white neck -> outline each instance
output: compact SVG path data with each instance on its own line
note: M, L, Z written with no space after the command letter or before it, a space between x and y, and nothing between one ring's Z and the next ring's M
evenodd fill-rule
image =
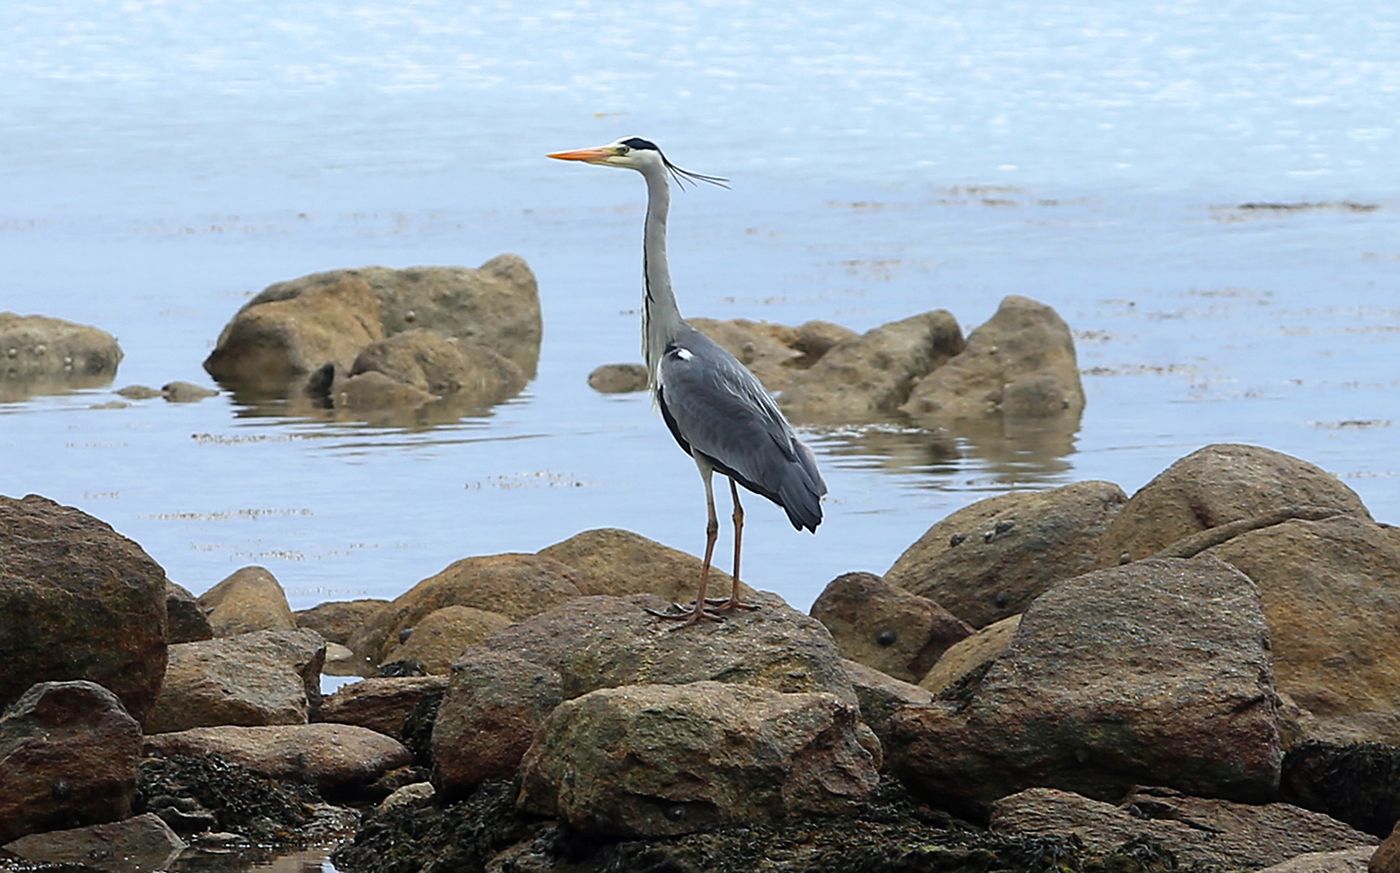
M669 187L665 169L659 162L646 166L642 171L648 187L648 204L644 232L644 276L645 288L642 323L642 348L648 371L649 382L655 390L659 365L667 345L684 325L671 285L666 250L666 226L670 200Z

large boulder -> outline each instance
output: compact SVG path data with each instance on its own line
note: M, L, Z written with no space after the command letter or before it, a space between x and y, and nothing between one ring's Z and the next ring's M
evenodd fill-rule
M248 566L238 570L215 585L197 599L206 613L215 636L224 637L264 630L291 630L297 627L283 588L273 574L261 566Z
M1379 850L1371 846L1362 846L1327 852L1314 852L1304 853L1264 869L1261 873L1369 873L1371 859Z
M919 379L900 408L914 421L925 426L945 426L961 421L977 421L997 416L1005 421L1077 420L1085 405L1072 336L1067 325L1051 307L1030 299L1015 295L1004 298L994 316L968 336L965 348L951 360Z
M461 795L487 779L512 779L537 730L563 698L561 678L555 671L511 654L473 649L452 668L450 684L438 710L431 737L432 781L439 794L448 797Z
M1205 552L1237 567L1256 583L1270 628L1278 687L1312 715L1307 730L1309 737L1335 742L1376 741L1400 746L1400 531L1348 515L1320 521L1291 521L1243 534Z
M509 553L499 555L470 557L456 561L438 573L420 582L370 618L351 637L348 644L355 652L380 662L398 645L402 633L436 610L455 605L500 613L515 621L536 614L581 595L579 576L573 569L549 557Z
M878 743L860 723L856 708L827 694L788 694L716 682L699 682L686 685L648 685L598 690L558 706L550 716L522 762L520 804L526 810L559 817L583 831L611 835L676 835L732 824L760 825L811 814L847 812L878 788Z
M784 410L793 421L815 423L859 423L889 419L898 415L897 411L917 381L962 351L965 343L957 320L945 310L935 310L881 326L836 344L808 369L795 375L780 401Z
M1101 535L1128 498L1116 484L1100 481L1084 481L1041 492L1014 492L982 500L959 510L931 527L897 559L884 576L886 582L934 601L976 628L1024 611L1035 598L1056 583L1096 568Z
M770 392L785 392L801 374L840 342L857 337L855 332L835 324L818 321L807 322L795 328L767 322L756 322L746 319L719 320L704 318L693 318L691 324L727 350L756 375Z
M119 821L30 835L4 845L3 849L32 862L49 864L72 865L84 870L93 869L115 873L128 873L132 870L168 870L187 845L161 818L151 812Z
M510 360L528 378L534 376L542 333L538 291L533 275L523 260L513 255L501 255L474 269L455 267L417 267L399 270L377 267L319 273L271 285L247 303L225 329L204 367L220 381L240 388L280 394L329 362L349 371L358 353L372 342L415 328L427 328L460 341L488 348Z
M0 715L0 845L32 832L117 820L129 816L137 784L137 769L141 744L141 728L111 692L89 681L37 683Z
M674 623L647 614L643 608L665 609L669 603L654 595L632 595L625 597L590 596L578 598L498 632L481 644L485 650L513 654L555 671L561 678L563 695L567 700L596 689L624 685L718 680L788 692L828 692L853 705L858 701L831 636L819 622L777 601L764 599L763 609L736 611L723 624L678 631Z
M88 513L33 495L18 500L0 495L0 665L0 708L12 703L34 682L88 679L115 692L133 718L143 719L157 696L166 668L166 574L139 546Z
M1266 448L1232 444L1212 444L1179 459L1133 495L1107 527L1100 549L1100 564L1105 566L1149 556L1184 538L1209 529L1292 506L1329 507L1368 521L1371 517L1358 496L1349 487L1311 463Z
M329 798L355 797L389 772L412 763L412 756L398 740L368 729L351 725L318 723L295 725L203 727L145 737L143 754L162 757L214 755L267 777L311 784Z
M585 594L617 596L636 593L654 593L669 601L689 602L695 598L702 566L699 558L626 530L611 528L587 530L540 550L539 555L561 562L576 571L578 588ZM710 577L710 592L716 596L727 596L733 587L732 576L712 566ZM747 600L756 592L743 583L740 594Z
M830 583L812 605L811 614L829 630L843 656L907 682L918 682L950 646L967 637L972 632L968 625L931 600L907 592L870 573L855 572L841 575Z
M373 598L364 598L348 601L329 601L310 608L293 612L297 627L316 631L329 643L346 645L354 632L388 604L388 600Z
M113 380L123 355L115 337L97 328L39 315L22 316L12 312L0 312L0 402L16 401L33 394L59 392L108 384Z
M988 666L979 680L963 682L955 695L945 693L928 708L906 708L893 716L895 765L908 784L940 802L976 814L998 797L1032 786L1057 787L1101 799L1117 799L1134 784L1163 784L1196 793L1248 801L1267 800L1277 788L1282 757L1267 628L1254 585L1234 568L1208 557L1188 561L1155 559L1086 574L1058 584L1030 605L1005 652Z
M321 706L314 715L314 721L356 725L396 738L401 737L407 717L421 702L435 695L442 696L449 682L445 676L410 676L406 677L374 677L345 685L323 699Z
M1375 851L1368 864L1368 873L1400 873L1400 821L1392 832Z
M325 655L325 643L315 632L307 630L260 631L256 632L171 646L166 683L144 724L148 733L178 731L200 726L304 724L320 702L320 674Z
M1149 842L1170 852L1188 870L1201 866L1230 869L1266 867L1305 853L1374 845L1374 838L1328 817L1283 803L1252 805L1186 796L1158 789L1136 790L1119 806L1049 788L1030 788L995 802L990 825L995 832L1018 837L1051 838L1073 835L1091 852L1106 852L1132 841Z
M464 606L452 605L432 612L422 618L412 628L406 640L393 648L384 658L384 663L416 662L429 674L446 675L467 648L512 624L512 619L500 613Z

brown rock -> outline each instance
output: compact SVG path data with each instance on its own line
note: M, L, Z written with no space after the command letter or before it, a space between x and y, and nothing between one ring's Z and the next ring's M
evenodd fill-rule
M932 702L933 695L918 686L902 681L873 668L852 660L843 659L842 663L851 681L858 699L862 719L872 730L884 746L891 740L890 720L895 712L907 706L926 706Z
M1090 852L1109 852L1130 841L1147 839L1171 852L1184 866L1214 865L1228 869L1256 868L1279 863L1303 852L1347 848L1365 844L1374 839L1325 816L1282 803L1252 805L1183 796L1166 790L1147 789L1133 793L1121 807L1049 788L1031 788L995 802L990 825L995 832L1022 837L1077 837Z
M1100 563L1105 566L1119 563L1123 554L1132 559L1142 558L1200 531L1290 506L1332 507L1362 519L1371 520L1359 497L1350 488L1311 463L1267 449L1248 445L1217 444L1206 446L1178 460L1132 496L1109 525L1100 548Z
M565 698L572 698L596 689L624 685L716 680L763 687L782 692L827 692L854 706L857 701L833 640L819 622L779 602L765 600L763 609L734 613L725 623L696 629L700 633L673 632L675 624L646 614L643 607L663 609L668 603L655 595L632 595L625 597L583 596L500 631L480 645L484 649L516 655L559 673Z
M336 376L329 387L327 399L335 409L358 412L382 410L397 411L413 411L437 401L438 397L423 389L407 383L398 381L381 372L370 371L353 376Z
M282 586L271 572L260 566L248 566L237 570L199 597L199 602L206 614L216 637L224 637L264 630L291 630L297 627Z
M895 764L905 782L946 804L975 813L997 798L1033 785L1061 788L1103 799L1119 798L1132 784L1162 784L1210 795L1255 802L1272 796L1278 784L1281 753L1267 629L1253 584L1235 569L1211 558L1154 560L1088 573L1057 585L1030 605L1005 652L990 665L979 681L964 683L955 699L946 694L928 708L902 710L893 717Z
M433 576L420 582L373 616L350 637L349 646L356 651L380 662L398 642L401 632L416 625L431 612L452 605L466 606L500 613L515 621L541 612L580 595L579 576L569 567L548 557L525 554L501 554L460 559Z
M177 403L192 403L210 397L217 396L219 391L185 381L175 381L163 385L160 393L168 402Z
M406 641L394 647L384 659L385 663L412 661L418 662L428 674L446 675L467 648L512 624L511 619L499 613L469 607L453 605L434 611L424 617L413 627Z
M588 376L588 386L601 393L627 393L643 391L647 388L648 381L646 368L642 364L621 363L599 365Z
M1085 404L1072 337L1067 325L1052 308L1031 299L1014 295L1004 298L993 318L967 336L966 347L951 360L919 379L901 408L912 420L925 426L943 426L962 420L976 421L993 415L1012 420L1077 419Z
M1041 492L1015 492L979 501L936 523L901 555L885 575L885 581L936 602L976 628L1024 611L1031 601L1058 582L1096 568L1099 544L1105 529L1128 498L1116 484L1099 481L1085 481Z
M940 694L961 682L976 681L979 677L979 671L1001 656L1019 628L1022 616L1014 615L993 623L977 631L971 636L950 647L921 680L918 685L933 694Z
M512 779L537 730L563 698L560 677L556 672L513 655L474 649L452 668L451 683L441 704L432 733L433 784L440 795L459 796L486 779Z
M1271 631L1277 685L1314 717L1307 729L1313 738L1336 742L1377 741L1400 746L1400 531L1347 515L1321 521L1291 521L1244 534L1206 552L1235 566L1256 582Z
M831 582L813 604L811 614L829 630L843 656L905 681L917 683L950 646L967 637L972 629L931 600L911 594L870 573L845 573Z
M801 357L796 364L803 369L809 367L840 343L856 338L860 335L848 328L829 322L818 320L812 320L799 325L795 330L795 335L786 342L801 353Z
M97 328L39 315L21 316L12 312L0 312L0 402L14 402L34 394L60 393L80 388L102 386L112 382L123 355L115 337Z
M213 631L208 618L197 599L190 591L175 583L167 581L166 603L167 621L167 643L172 644L212 639Z
M350 271L304 278L294 292L285 283L269 287L242 307L220 334L216 347L204 362L205 370L222 384L252 396L281 396L313 371L330 362L347 368L362 347L385 336L379 301L367 281Z
M699 682L686 685L647 685L599 690L559 705L549 717L522 764L521 808L559 817L584 832L638 836L679 835L726 825L773 824L796 816L846 812L876 790L878 758L869 749L873 738L862 737L856 708L827 694L788 694L716 682Z
M414 708L425 699L445 692L449 681L445 676L373 677L347 684L324 698L313 719L317 722L348 724L366 728L391 737L401 737L405 719Z
M140 727L111 692L89 681L36 683L0 715L0 843L6 843L24 835L45 830L116 820L130 815L136 784L141 738Z
M145 737L143 754L164 757L180 755L216 755L265 776L314 784L328 798L353 796L389 772L412 763L412 755L397 740L368 729L351 725L318 723L295 725L203 727Z
M484 346L446 336L436 331L421 328L407 330L368 345L356 357L349 373L351 382L363 374L380 373L401 384L407 385L433 398L439 398L465 408L495 404L518 393L526 384L527 378L518 365L504 355Z
M758 378L771 393L787 390L804 355L793 347L797 332L791 328L766 322L757 322L746 319L719 320L706 318L691 318L690 323L733 355Z
M306 630L263 631L171 646L168 673L160 695L144 726L148 733L179 731L199 726L306 724L310 712L320 705L320 673L325 654L325 643L315 632Z
M1397 823L1394 830L1381 844L1375 851L1369 861L1368 869L1369 873L1400 873L1400 822Z
M79 865L83 868L121 873L167 870L187 845L163 820L152 812L119 821L26 836L3 846L4 850L36 863Z
M699 558L629 531L611 528L588 530L541 550L538 555L561 562L577 572L577 585L584 594L618 596L635 593L654 593L669 601L689 602L696 596L702 563ZM730 575L712 566L709 591L718 596L726 596L732 591L733 581ZM741 587L741 595L747 600L756 593L746 584Z
M308 609L296 611L294 617L298 627L317 631L326 641L346 645L352 633L388 604L387 600L370 598L347 601L329 601Z
M961 330L953 316L945 310L936 310L878 327L862 335L838 343L808 369L795 376L781 398L781 406L793 421L857 423L893 418L916 382L964 349Z
M142 719L155 701L166 667L166 574L136 543L87 513L32 494L20 500L0 495L0 665L0 708L11 704L35 682L88 679L114 691L134 718Z

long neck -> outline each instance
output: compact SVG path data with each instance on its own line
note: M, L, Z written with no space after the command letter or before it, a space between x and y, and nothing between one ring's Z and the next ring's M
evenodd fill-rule
M649 381L654 389L656 385L658 367L667 346L684 324L671 285L666 250L666 226L670 200L669 189L664 168L657 166L643 173L648 189L648 204L644 233L644 273L645 289L642 320L643 354L647 365Z

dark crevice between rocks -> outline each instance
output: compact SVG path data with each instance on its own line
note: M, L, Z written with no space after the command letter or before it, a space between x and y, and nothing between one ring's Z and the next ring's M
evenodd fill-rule
M1400 817L1400 746L1369 742L1342 745L1310 740L1290 750L1284 758L1279 794L1281 800L1328 815L1383 839L1387 837Z

